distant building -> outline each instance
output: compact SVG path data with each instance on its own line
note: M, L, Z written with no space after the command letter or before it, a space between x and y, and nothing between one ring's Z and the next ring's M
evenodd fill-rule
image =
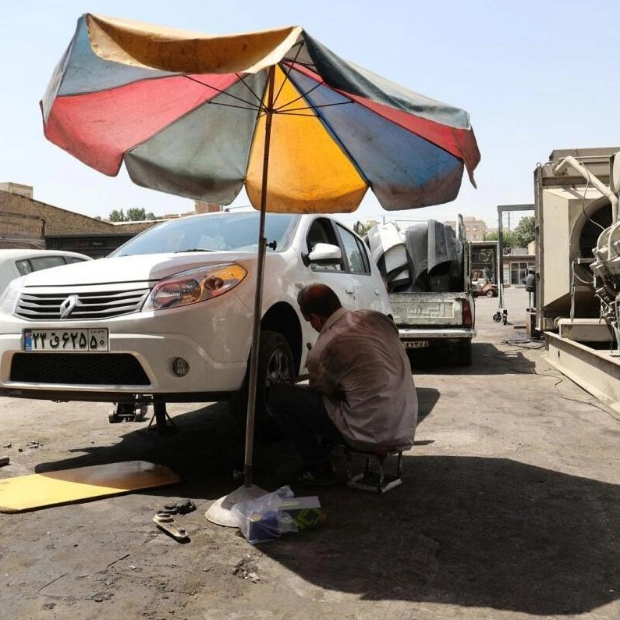
M123 226L63 209L33 199L33 187L9 182L0 184L0 248L19 248L60 249L80 252L95 258L103 257L143 230L153 225L155 221L129 222Z
M474 217L463 217L463 222L465 227L467 240L475 242L480 241L484 241L487 230L486 224L484 221ZM456 232L456 221L448 221L443 223L450 226Z
M9 182L0 183L0 248L29 248L69 250L84 253L96 259L105 256L140 232L164 220L179 218L200 213L222 212L223 207L212 203L196 201L194 211L178 214L167 214L154 220L149 220L130 222L111 222L100 217L94 218L57 207L35 200L32 186Z
M223 207L217 204L200 201L195 201L195 213L198 214L206 213L219 212L223 211Z
M506 286L510 285L515 286L523 286L527 275L528 269L535 268L535 250L532 244L526 248L515 248L505 249L503 259L503 281Z
M485 235L487 228L486 223L482 220L478 219L474 217L464 217L463 222L465 226L466 232L466 236L469 241L484 241Z
M8 192L14 194L21 195L29 198L33 198L33 187L25 185L9 182L0 183L0 191Z

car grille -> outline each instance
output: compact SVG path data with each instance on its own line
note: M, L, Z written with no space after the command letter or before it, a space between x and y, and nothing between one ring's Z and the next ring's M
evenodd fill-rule
M136 358L129 354L118 354L108 353L104 354L86 353L79 354L61 353L18 353L13 356L10 375L10 381L19 382L76 385L99 385L146 386L150 385L148 378L142 367Z
M150 291L147 287L133 290L101 291L86 291L78 293L73 293L77 299L72 312L67 316L61 318L61 304L69 298L72 294L66 291L54 293L32 293L25 291L21 294L15 313L16 315L25 319L34 320L63 320L72 321L94 319L107 319L135 312L139 310Z

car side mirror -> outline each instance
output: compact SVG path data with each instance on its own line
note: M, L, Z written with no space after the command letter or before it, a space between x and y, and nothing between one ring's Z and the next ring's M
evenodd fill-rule
M306 265L310 263L325 264L339 264L342 260L342 253L340 248L336 245L324 243L317 243L310 254L304 255L304 262Z
M310 262L325 263L336 263L342 261L342 256L341 249L335 245L323 243L317 243L311 253L310 251L309 258Z

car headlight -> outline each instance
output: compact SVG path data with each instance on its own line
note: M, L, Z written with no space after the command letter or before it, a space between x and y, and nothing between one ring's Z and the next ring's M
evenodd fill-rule
M152 290L145 303L143 310L157 310L182 307L208 300L226 293L242 281L247 276L247 271L238 264L228 264L197 268L176 274L159 282Z
M19 298L19 292L21 288L21 278L17 278L9 283L0 298L0 312L13 315Z

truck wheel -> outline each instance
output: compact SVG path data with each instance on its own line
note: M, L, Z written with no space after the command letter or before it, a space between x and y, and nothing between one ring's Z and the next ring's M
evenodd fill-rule
M466 367L472 365L472 343L470 339L466 339L456 345L456 356L455 360L457 366Z
M295 377L295 363L291 348L287 340L281 333L267 330L262 330L260 337L256 397L255 420L256 427L264 423L266 415L266 403L267 385L280 382L291 382ZM243 386L239 393L234 397L232 405L236 415L243 429L245 427L249 389L249 381L250 361L249 358Z

